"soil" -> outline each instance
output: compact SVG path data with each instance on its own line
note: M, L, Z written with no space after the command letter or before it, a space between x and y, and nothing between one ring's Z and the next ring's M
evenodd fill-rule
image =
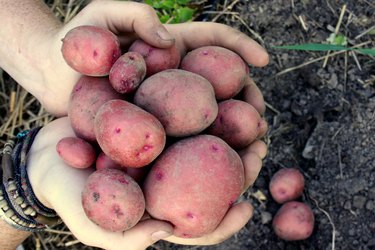
M259 177L253 186L244 196L255 207L253 219L237 234L223 243L214 246L200 247L190 247L174 245L161 242L154 248L161 249L241 250L251 249L375 249L375 136L375 62L374 58L356 53L343 53L330 57L325 68L322 60L280 75L278 73L325 55L325 52L290 51L272 48L272 46L311 43L323 43L334 32L343 4L347 3L347 9L342 21L339 31L347 37L350 46L370 41L369 48L374 47L374 35L367 34L356 38L375 23L375 4L371 1L317 1L307 0L297 1L275 0L249 1L243 0L236 3L231 11L240 13L238 19L232 14L223 16L218 21L237 28L255 38L254 32L263 40L255 39L267 48L271 56L269 65L264 68L252 68L251 75L263 92L268 108L265 116L271 128L266 139L269 144L269 152ZM305 175L306 183L304 195L299 200L308 204L313 210L315 217L315 228L312 236L306 240L294 242L283 241L274 234L272 227L272 218L280 206L272 200L268 190L269 180L279 168L297 167ZM299 17L303 18L307 31L302 27Z
M339 31L348 38L349 46L357 45L367 41L366 48L375 48L375 36L364 32L375 25L375 3L371 0L346 1L338 0L300 0L245 0L227 1L215 1L215 6L219 12L226 6L233 4L233 8L227 10L228 14L221 15L217 21L234 27L249 35L266 47L270 55L270 64L263 68L251 68L251 75L262 91L268 108L265 115L270 127L266 140L269 145L269 151L257 181L242 197L250 201L254 207L254 216L242 230L229 239L218 245L201 247L177 245L161 241L148 249L210 250L281 249L358 249L362 250L375 249L375 136L375 57L344 52L330 57L325 68L322 60L294 69L292 68L326 55L326 52L314 52L282 50L272 46L308 43L323 43L334 32L343 4L348 3ZM308 204L313 210L315 217L315 228L311 237L304 241L289 242L279 239L274 233L272 227L272 218L280 206L272 200L268 190L269 180L278 169L296 167L304 174L306 182L304 194L299 200ZM30 237L26 246L34 245L35 237ZM77 244L71 249L92 249ZM215 13L205 18L210 20L218 15Z

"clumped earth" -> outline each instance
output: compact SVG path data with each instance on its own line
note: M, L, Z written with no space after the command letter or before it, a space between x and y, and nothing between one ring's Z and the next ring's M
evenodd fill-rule
M269 145L269 152L259 177L255 183L242 198L249 200L254 206L254 216L241 231L223 243L213 246L182 246L161 241L148 249L210 250L281 249L375 249L375 87L375 58L366 55L343 52L330 57L325 68L322 60L297 68L293 68L309 61L326 55L326 52L289 51L275 48L272 46L308 43L322 43L334 32L343 4L348 3L338 32L348 37L349 46L365 43L364 47L374 48L375 3L370 0L347 1L337 0L316 1L308 0L297 1L275 0L248 0L228 1L216 1L216 10L220 12L224 11L229 14L212 13L206 18L227 24L246 33L266 47L271 56L270 64L264 68L251 68L251 74L263 92L268 107L265 116L271 127L265 140ZM312 208L315 215L315 229L312 236L307 240L295 242L288 242L278 239L272 229L272 218L280 206L272 200L268 188L271 177L279 168L297 167L303 172L306 181L304 194L299 200L307 203ZM43 246L51 246L56 235L44 233L29 238L25 245L35 249L35 242L42 242ZM94 249L74 243L70 235L59 237L60 242L53 246L58 249ZM69 247L63 244L68 238L74 245ZM365 32L373 26L373 32Z

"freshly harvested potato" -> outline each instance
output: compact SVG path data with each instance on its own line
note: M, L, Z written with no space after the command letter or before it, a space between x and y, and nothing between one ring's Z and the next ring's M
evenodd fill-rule
M217 136L221 138L225 141L232 147L236 149L240 149L245 147L251 144L257 137L260 131L260 125L262 120L259 114L255 108L251 105L243 101L231 99L218 103L218 114L215 120L212 125L208 128L207 133Z
M111 100L102 105L95 116L94 129L97 141L104 153L117 163L125 167L142 167L147 165L153 161L162 151L165 145L166 137L162 124L151 114L145 111L133 104L122 100Z
M310 207L304 203L295 201L291 201L284 204L279 210L273 219L273 228L276 235L285 240L290 241L303 240L308 238L312 234L314 227L314 215Z
M174 235L179 237L192 238L199 237L214 231L232 204L237 200L244 186L244 170L240 156L221 139L217 137L209 135L198 135L178 141L163 152L153 165L144 183L143 189L146 201L146 209L151 216L157 219L168 221L174 225Z
M200 75L207 79L212 85L215 91L216 99L221 100L230 99L240 92L244 85L246 77L248 73L248 68L242 58L234 52L225 48L216 46L205 46L196 49L190 52L182 59L180 68Z
M218 109L214 94L214 90L208 81L202 77L196 74L182 70L176 69L171 69L160 72L146 79L141 85L136 92L134 99L135 104L156 116L164 126L167 135L178 137L197 134L204 130L213 122L217 115Z
M82 195L82 202L83 208L88 218L96 224L106 230L120 232L127 230L137 224L143 215L145 210L145 200L140 186L130 177L123 171L116 169L102 169L96 171L90 175L86 182Z
M154 47L148 44L142 40L138 39L138 40L134 41L132 45L130 46L129 51L132 52L137 52L141 54L144 58L146 63L147 69L146 75L149 76L167 69L173 69L178 68L181 58L180 52L179 51L175 44L172 47L163 49Z
M106 29L94 26L85 25L83 26L79 26L69 31L62 40L63 41L62 48L62 54L68 65L81 74L92 76L103 76L108 75L112 66L117 59L121 56L120 43L116 35L115 35L110 31Z
M95 150L91 144L82 139L75 137L64 137L57 143L56 148L58 154L63 160L67 164L72 167L77 168L88 168L94 164L96 158L96 154Z
M271 194L273 198L276 202L281 204L287 201L295 200L301 196L303 192L304 188L304 177L298 169L294 168L284 168L277 171L272 177L269 185L269 189Z
M118 92L124 94L133 92L139 85L144 78L146 74L146 64L143 58L139 53L135 52L127 52L120 57L114 64L111 69L109 75L109 80L113 88Z
M110 100L125 98L115 91L110 84L108 78L103 77L103 78L84 76L82 76L75 85L70 96L68 111L68 117L70 118L72 127L77 136L84 139L92 142L96 140L94 130L94 120L97 112L101 105Z

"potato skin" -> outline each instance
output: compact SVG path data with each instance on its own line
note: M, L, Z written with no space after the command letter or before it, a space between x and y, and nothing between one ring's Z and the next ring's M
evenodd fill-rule
M89 219L104 229L111 231L124 231L136 225L144 213L145 209L145 200L141 189L137 183L123 171L116 169L102 169L96 171L90 175L85 184L82 194L82 203L84 211Z
M132 45L130 46L129 51L132 52L137 52L141 54L144 58L146 63L147 69L146 75L149 76L167 69L173 69L178 68L181 58L180 53L178 49L174 44L172 47L163 49L154 47L148 44L142 40L138 39L138 40L134 41Z
M146 79L141 85L136 92L134 99L135 104L151 113L157 117L163 125L166 131L167 135L178 137L197 134L204 130L213 122L217 115L218 109L217 103L215 99L213 88L207 80L197 74L177 69L172 69L160 72Z
M153 161L162 151L165 145L166 137L162 124L151 114L145 111L131 103L121 100L111 100L102 105L95 116L94 129L97 141L104 153L117 163L125 167L142 167L147 165Z
M215 230L229 208L237 199L241 193L244 183L244 169L239 155L232 149L224 141L217 137L209 135L200 135L181 140L171 146L161 154L161 155L155 162L145 180L143 189L146 201L146 209L153 218L169 221L175 226L174 231L175 236L187 238L193 238L202 236Z
M245 79L248 73L248 68L240 56L232 51L222 47L214 46L204 46L189 52L182 60L181 63L180 68L200 75L207 79L212 85L214 87L216 98L220 100L230 99L240 92L244 85Z
M289 241L304 240L311 236L314 228L314 215L310 207L304 203L295 201L291 201L284 204L279 210L276 214L273 219L273 228L276 235L282 239Z
M241 149L251 144L257 137L259 133L259 125L261 121L261 117L255 108L249 104L243 101L231 99L218 103L218 114L215 120L212 125L208 128L207 133L217 136L221 138L225 141L232 147L236 149Z
M125 97L115 91L110 84L108 78L103 77L103 78L84 76L82 76L75 85L70 96L68 111L68 115L71 121L72 127L77 136L89 141L96 141L94 129L94 120L97 112L101 105L110 100L115 99L120 99Z
M57 143L56 148L57 152L64 162L70 166L76 168L88 168L94 164L96 158L96 154L95 150L91 144L82 139L75 137L64 137Z
M111 69L109 75L109 80L113 88L118 92L124 94L133 92L139 85L144 78L146 74L146 64L143 58L139 53L135 52L127 52L120 57L114 64Z
M62 48L62 55L68 65L81 74L92 76L103 76L108 75L111 68L114 63L121 55L120 44L116 35L109 31L109 30L94 26L85 25L83 26L79 26L69 31L62 40L63 41Z
M304 188L304 177L298 169L294 168L284 168L277 171L272 177L269 185L269 189L271 194L273 198L277 203L281 204L288 201L294 200L298 198L302 195Z

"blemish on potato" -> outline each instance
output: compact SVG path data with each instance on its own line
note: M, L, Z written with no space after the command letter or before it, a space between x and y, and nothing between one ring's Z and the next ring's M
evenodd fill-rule
M208 55L208 51L203 51L202 54L204 55Z
M121 132L121 128L116 128L115 130L115 134L116 132L117 134Z
M114 204L112 207L112 211L116 216L118 218L123 216L124 214L120 208L120 207L118 204Z
M191 238L192 237L191 234L185 233L184 233L181 235L185 238Z
M149 145L144 145L143 148L144 151L148 151L148 150L153 148L153 146Z
M98 55L98 53L95 49L93 52L93 56L95 59Z
M96 203L100 198L100 194L96 192L93 193L93 198Z
M215 144L214 143L211 147L213 151L219 151L219 146Z
M189 212L186 214L187 218L192 219L195 217L191 212Z
M148 133L145 135L146 140L147 139L149 139L151 135Z
M82 89L82 85L78 84L74 90L76 92Z
M155 175L156 176L156 180L161 181L162 180L164 175L163 174L162 172L158 171L157 171Z

